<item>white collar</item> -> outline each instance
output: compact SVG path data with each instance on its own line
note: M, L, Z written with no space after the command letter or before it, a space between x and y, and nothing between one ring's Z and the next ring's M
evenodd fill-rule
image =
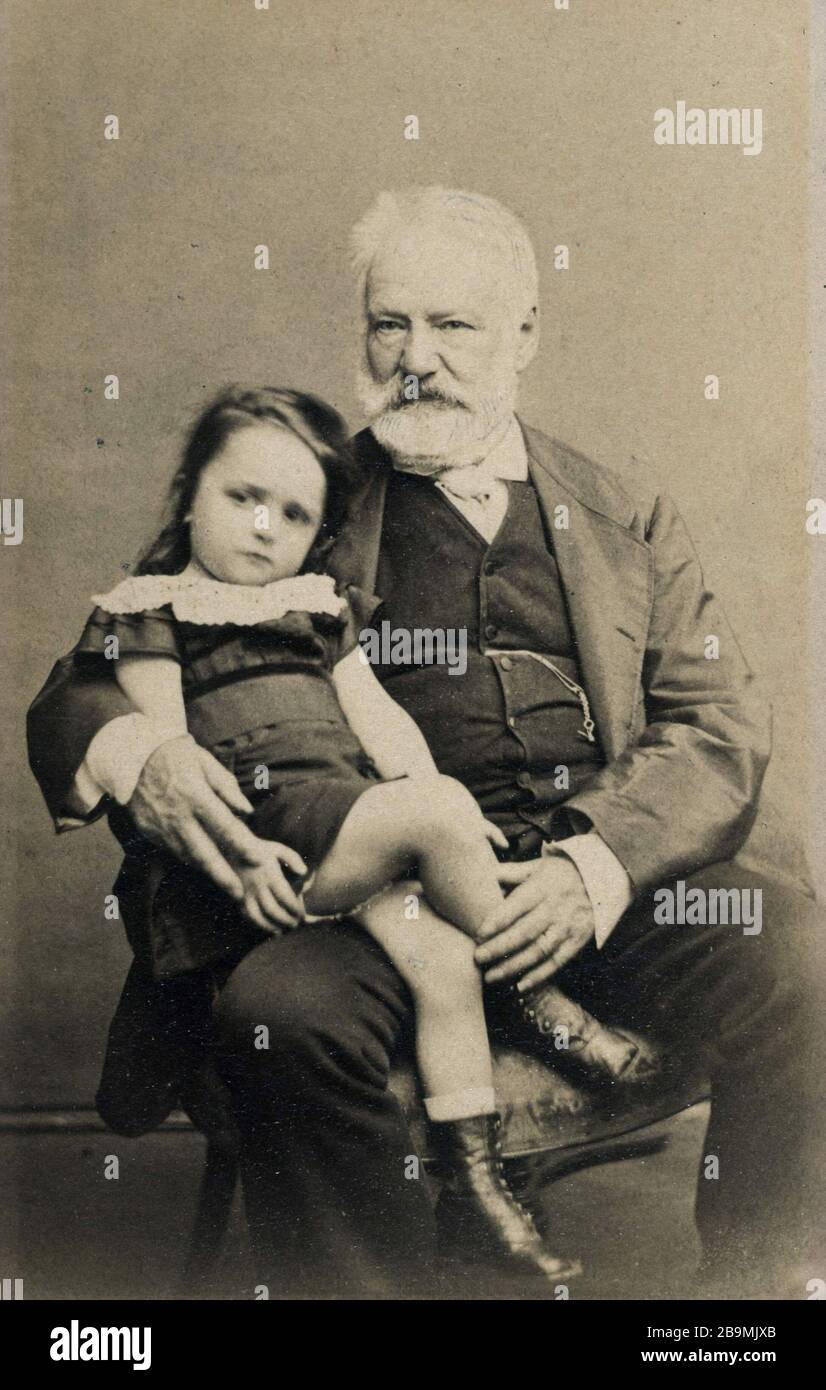
M329 575L305 574L277 580L262 586L236 585L213 579L191 564L181 574L133 576L122 581L106 594L92 596L92 602L105 611L116 614L134 614L170 605L177 619L195 624L251 626L261 622L276 620L293 611L323 613L338 617L345 606L345 599L335 594L335 580Z
M527 453L521 429L514 415L504 436L489 454L474 464L446 468L434 476L435 485L455 497L467 501L476 500L482 502L490 499L495 490L495 482L509 480L526 481L529 475Z

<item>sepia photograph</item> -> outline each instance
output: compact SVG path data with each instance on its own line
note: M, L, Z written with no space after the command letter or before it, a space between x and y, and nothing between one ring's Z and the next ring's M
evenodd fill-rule
M307 0L4 0L2 122L4 917L0 1149L2 1301L50 1305L47 1359L151 1364L150 1327L166 1306L299 1301L532 1301L645 1307L629 1335L629 1355L644 1360L777 1361L769 1305L826 1298L826 943L824 939L822 538L826 533L822 323L822 0L419 0Z

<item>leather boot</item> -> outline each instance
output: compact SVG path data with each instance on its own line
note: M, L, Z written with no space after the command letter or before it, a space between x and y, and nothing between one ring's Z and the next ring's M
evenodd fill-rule
M543 1058L561 1072L569 1071L580 1079L599 1085L616 1085L636 1087L654 1078L661 1071L658 1055L640 1039L634 1040L623 1032L604 1025L553 985L547 984L523 993L513 989L527 1038L534 1044L541 1040ZM567 1046L557 1046L557 1038L566 1038ZM565 1035L555 1033L556 1029L566 1029Z
M498 1114L486 1114L458 1120L430 1123L435 1140L443 1184L436 1210L440 1255L445 1258L470 1262L489 1261L510 1268L513 1272L541 1276L555 1284L582 1273L579 1262L560 1259L548 1252L529 1214L517 1202L504 1179L500 1141L501 1120Z

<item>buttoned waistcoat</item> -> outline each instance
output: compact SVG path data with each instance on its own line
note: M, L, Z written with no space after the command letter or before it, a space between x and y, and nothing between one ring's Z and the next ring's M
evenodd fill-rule
M806 886L806 868L798 839L785 828L771 805L758 806L760 790L771 747L771 707L746 661L720 604L705 582L699 559L678 510L668 495L633 499L611 471L520 421L528 453L529 473L552 542L584 684L594 714L606 763L558 810L550 831L594 826L627 870L637 893L743 851L746 861ZM361 484L329 566L335 574L376 592L391 462L368 430L354 440L363 471ZM719 657L708 659L707 636L718 638Z

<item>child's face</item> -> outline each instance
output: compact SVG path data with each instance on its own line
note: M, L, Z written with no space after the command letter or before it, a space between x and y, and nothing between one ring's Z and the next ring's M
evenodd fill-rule
M234 584L263 585L298 573L322 523L326 494L326 476L312 451L290 431L263 422L235 430L201 474L190 514L191 554L217 579Z

